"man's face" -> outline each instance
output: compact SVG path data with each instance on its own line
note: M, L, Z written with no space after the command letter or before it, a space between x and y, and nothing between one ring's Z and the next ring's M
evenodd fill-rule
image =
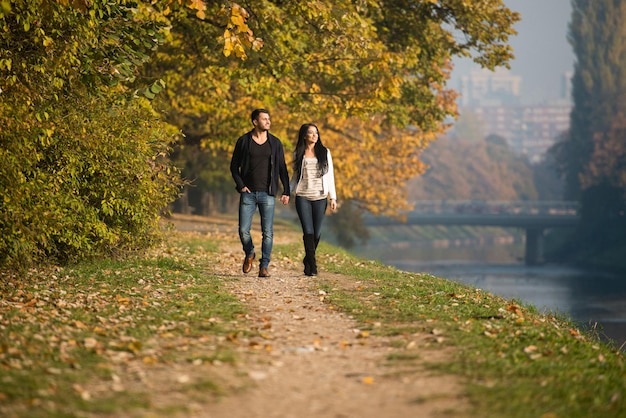
M260 130L265 131L269 131L271 123L269 114L265 113L260 113L256 120L254 122L255 127Z

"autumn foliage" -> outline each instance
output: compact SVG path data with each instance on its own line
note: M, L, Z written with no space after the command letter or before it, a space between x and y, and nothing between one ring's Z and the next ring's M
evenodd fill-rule
M148 81L161 76L169 88L155 100L165 118L184 132L185 140L181 154L204 153L222 164L194 165L186 158L184 174L190 178L214 179L207 187L215 191L223 188L219 181L230 181L208 171L228 171L225 165L237 136L250 128L249 115L252 108L262 106L270 109L273 122L272 131L290 147L295 143L298 126L311 121L320 126L322 136L336 157L339 200L351 199L364 209L376 213L397 213L406 207L406 181L421 173L425 167L419 160L420 151L447 127L444 121L456 115L455 92L446 86L454 56L473 56L477 62L489 68L505 64L512 56L507 40L514 32L511 25L520 17L506 8L500 0L475 3L458 1L431 2L359 1L260 2L240 3L231 7L227 28L237 28L239 37L208 20L173 19L172 39L143 71ZM224 8L209 4L206 16L222 16ZM218 56L212 52L221 49L224 53Z
M184 0L156 0L148 2L64 0L0 2L0 86L2 137L0 229L3 239L0 254L2 262L53 257L72 259L138 245L155 223L162 208L176 198L179 184L174 162L189 180L202 179L207 190L223 190L228 179L223 175L235 138L250 127L250 109L261 106L271 109L274 131L290 150L300 124L316 122L337 161L338 195L371 212L393 214L406 207L405 182L424 171L419 154L446 126L445 121L455 115L455 92L446 86L453 56L469 56L488 69L507 64L513 53L507 43L519 16L505 7L501 0L469 2L459 0L399 2L394 0L255 2ZM183 139L172 160L167 158L179 132ZM93 191L94 173L101 172L108 179ZM134 185L138 175L146 188ZM120 164L106 165L112 158ZM68 184L64 173L72 173Z

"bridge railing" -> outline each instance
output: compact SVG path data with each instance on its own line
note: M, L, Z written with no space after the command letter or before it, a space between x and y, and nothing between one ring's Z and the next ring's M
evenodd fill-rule
M564 215L568 214L573 215L578 214L579 208L578 202L566 201L494 201L472 200L461 200L455 201L445 200L441 201L429 200L412 201L413 213L428 214L504 214L543 214Z

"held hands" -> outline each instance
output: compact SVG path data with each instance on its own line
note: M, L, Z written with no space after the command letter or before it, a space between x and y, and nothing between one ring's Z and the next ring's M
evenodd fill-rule
M280 201L285 205L287 205L289 202L290 197L287 195L283 195L280 197ZM251 192L249 188L246 186L245 186L241 189L241 193L249 193Z
M335 212L337 208L337 203L336 199L331 199L330 202L330 208L331 212Z

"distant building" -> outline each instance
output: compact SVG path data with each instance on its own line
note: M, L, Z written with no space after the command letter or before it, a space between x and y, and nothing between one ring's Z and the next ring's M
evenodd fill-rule
M507 70L502 69L498 69L494 72L484 69L472 71L469 76L465 76L461 77L460 95L460 107L468 107L490 105L510 105L519 104L522 79L520 76L511 75Z
M512 146L516 151L528 156L531 162L538 162L543 159L547 150L555 143L558 136L569 129L571 106L569 103L554 103L523 108L521 138L512 138Z
M527 156L531 162L539 162L545 157L545 153L554 143L560 134L568 130L571 107L571 74L565 74L562 79L562 95L560 99L544 103L529 105L522 105L520 101L520 93L522 81L521 77L512 75L503 70L494 72L486 70L472 72L469 76L462 77L460 90L461 94L459 109L461 115L465 112L471 112L481 120L484 133L488 135L494 134L504 138L514 151Z

